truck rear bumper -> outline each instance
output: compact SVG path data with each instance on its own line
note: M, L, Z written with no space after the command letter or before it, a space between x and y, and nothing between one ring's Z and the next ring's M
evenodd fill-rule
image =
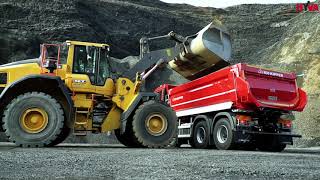
M264 141L263 139L267 137L265 136L272 136L277 137L277 138L281 144L288 144L292 145L293 143L293 139L294 137L298 138L302 137L301 135L293 134L292 134L289 132L274 133L266 132L262 132L249 130L243 129L237 129L234 134L235 136L236 143L242 144L245 143L253 143L259 141Z
M242 130L243 135L244 134L248 134L261 135L270 135L279 136L294 137L301 138L302 136L297 134L285 133L284 132L280 133L274 133L264 132L252 131L246 130Z

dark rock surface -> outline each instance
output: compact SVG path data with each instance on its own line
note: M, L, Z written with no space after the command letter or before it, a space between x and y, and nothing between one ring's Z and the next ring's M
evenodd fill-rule
M39 1L31 0L0 0L0 41L3 45L0 52L0 63L4 63L19 60L36 56L39 52L39 43L46 42L62 42L68 39L75 40L102 42L106 42L112 45L112 56L119 58L123 58L127 56L138 55L139 51L139 46L138 41L143 35L148 37L167 34L169 31L173 30L183 35L189 35L197 32L207 24L213 20L216 22L222 22L230 32L233 39L234 53L234 58L238 60L256 60L255 53L264 48L277 41L282 34L285 26L277 27L276 24L282 23L296 15L294 14L286 13L294 8L290 5L243 5L222 9L195 7L187 5L183 5L167 4L160 1L140 0L136 1L116 0L111 1L97 0L84 1L76 0L65 1L61 0L52 1L48 0ZM165 42L157 42L153 44L153 48L160 48L169 44Z
M154 3L150 1L114 1L92 0L88 1L74 0L67 1L59 0L54 1L48 0L38 1L32 0L28 1L22 0L0 0L0 28L1 32L0 41L4 46L0 55L0 63L19 60L33 56L40 51L33 51L38 48L40 42L62 42L68 39L73 40L100 42L106 42L112 45L112 56L119 58L123 58L130 55L138 55L139 49L138 40L143 36L148 36L163 35L173 30L185 35L195 33L210 21L209 15L206 19L185 14L175 13L180 8L160 2ZM201 14L201 9L189 6L189 7L180 6L187 10L189 8L193 11L199 11L198 14ZM24 55L16 55L17 50L19 52ZM161 45L156 44L155 49Z

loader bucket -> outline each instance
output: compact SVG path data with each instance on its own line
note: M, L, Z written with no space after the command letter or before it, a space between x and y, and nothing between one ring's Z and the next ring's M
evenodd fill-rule
M221 29L216 27L211 23L197 33L196 37L190 41L189 45L184 47L186 48L182 51L176 59L169 62L170 67L183 76L188 79L191 80L198 78L218 70L229 65L229 63L231 56L231 42L229 34Z

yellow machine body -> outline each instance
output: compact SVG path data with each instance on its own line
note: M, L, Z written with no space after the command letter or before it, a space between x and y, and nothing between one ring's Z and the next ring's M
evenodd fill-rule
M93 48L95 52L94 56L101 56L101 51L107 51L110 45L106 44L92 43L87 42L71 41L66 42L68 48L67 53L66 62L60 63L58 67L51 72L47 69L42 67L42 62L41 57L32 61L12 63L0 66L0 74L6 74L6 79L5 83L0 83L0 88L4 89L18 81L28 76L36 75L47 76L55 76L60 77L72 94L71 96L74 106L74 120L73 129L80 135L85 135L87 131L104 132L110 131L115 129L119 129L121 113L127 110L133 102L139 93L136 88L140 81L132 82L131 80L124 78L119 78L114 80L109 77L103 77L103 81L98 84L94 84L87 73L83 72L80 73L75 71L76 56L77 47L80 47L82 51L89 48ZM93 109L97 98L102 99L106 102L109 102L110 106L109 111L105 112L106 115L100 127L94 127L92 118L93 116ZM98 73L105 73L103 72L90 72L90 74L94 76ZM97 62L92 61L91 63L96 63L92 66L98 66ZM91 57L86 60L88 60L95 57ZM78 67L82 68L81 65Z

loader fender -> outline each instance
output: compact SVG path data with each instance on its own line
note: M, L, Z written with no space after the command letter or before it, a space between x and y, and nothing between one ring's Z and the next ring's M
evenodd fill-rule
M6 86L0 95L0 99L1 109L4 109L7 104L13 99L21 94L28 92L36 91L45 93L50 95L56 99L63 107L67 124L68 127L72 127L73 123L73 107L74 105L70 95L68 89L65 84L60 77L55 76L41 75L30 75L22 78Z
M139 94L131 104L129 108L121 114L121 125L120 130L121 128L121 133L123 133L126 127L126 123L129 118L130 118L132 114L143 101L146 101L150 99L154 99L159 96L158 95L157 93L144 92L140 92Z

